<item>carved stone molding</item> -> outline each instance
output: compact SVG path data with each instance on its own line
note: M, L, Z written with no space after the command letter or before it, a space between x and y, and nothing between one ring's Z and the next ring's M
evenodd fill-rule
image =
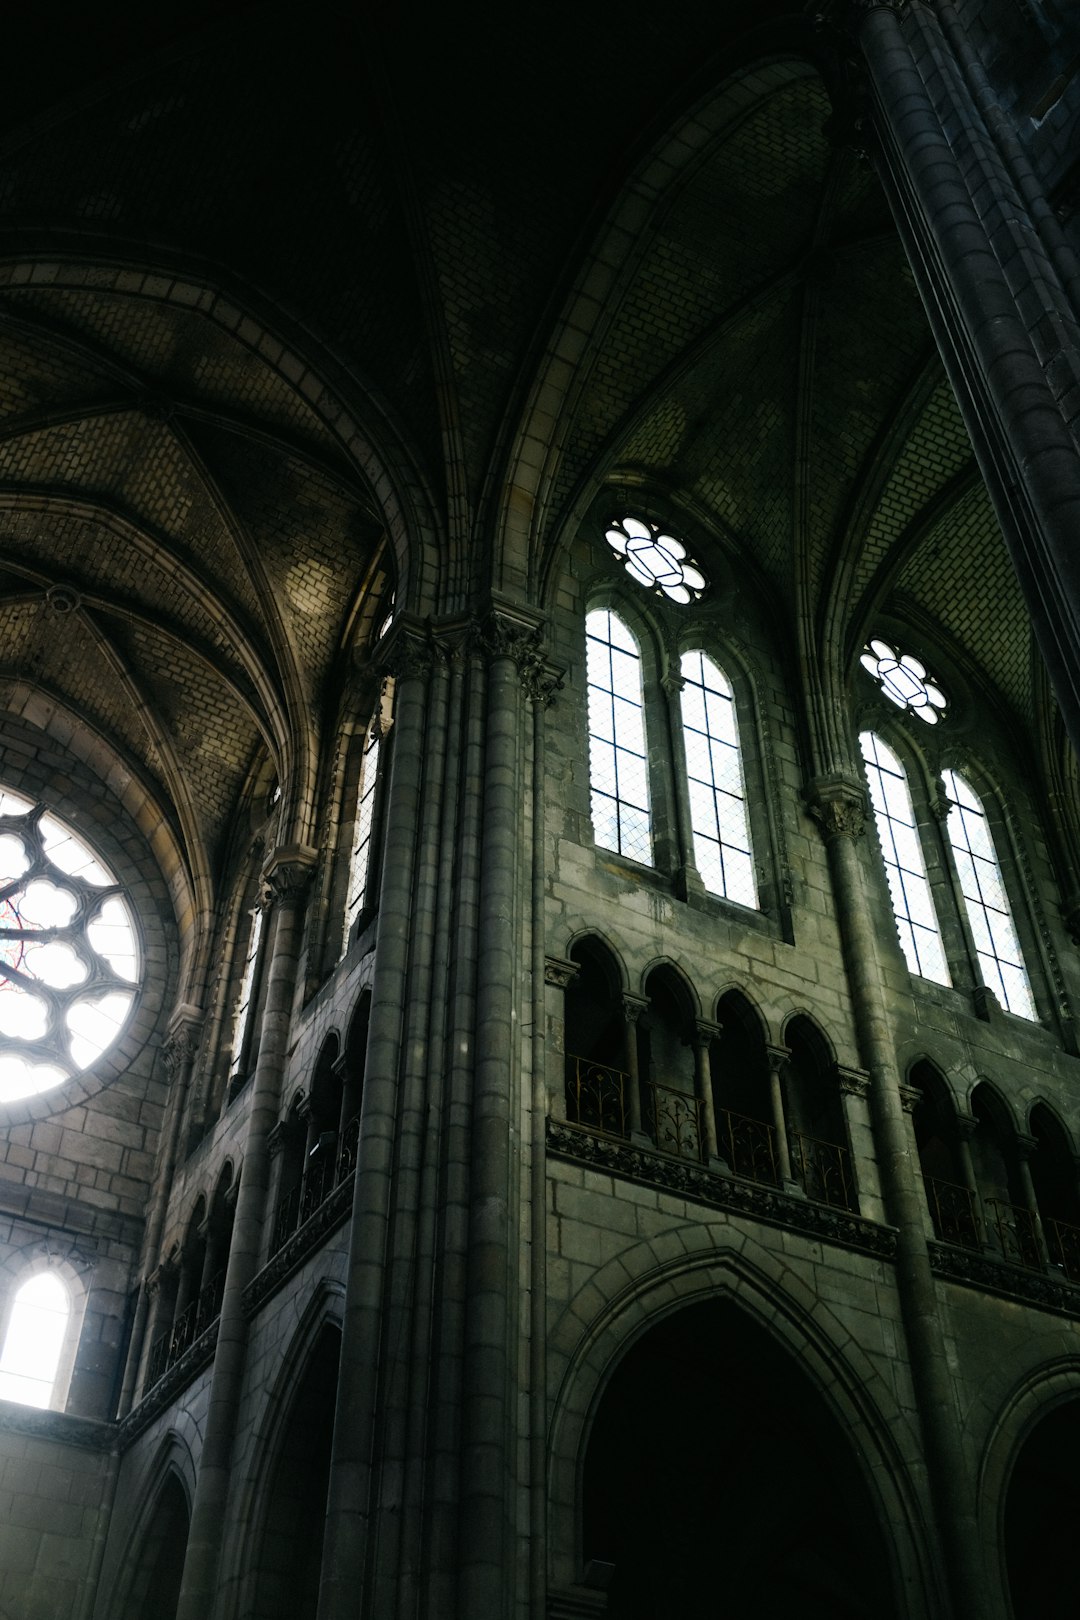
M1021 1159L1029 1159L1038 1149L1038 1140L1033 1136L1026 1133L1017 1132L1014 1139L1018 1153Z
M535 703L544 708L550 707L554 702L557 694L563 690L565 685L565 671L557 669L554 665L545 662L541 659L535 664L528 663L520 668L520 679L527 696Z
M565 989L576 980L581 970L579 965L571 960L548 955L545 959L545 982L558 988Z
M215 1319L205 1331L150 1389L139 1403L118 1427L118 1440L121 1451L125 1450L156 1418L172 1404L180 1393L214 1357L218 1336L219 1320Z
M922 1098L922 1091L917 1087L901 1084L899 1090L903 1111L912 1114Z
M262 876L264 904L268 905L300 897L308 886L318 862L318 851L306 845L280 846L271 853L263 868Z
M250 1319L287 1279L325 1240L348 1216L352 1207L354 1176L350 1173L317 1208L308 1220L294 1232L245 1289L243 1296L244 1315Z
M970 1140L978 1129L979 1121L974 1115L957 1110L954 1118L956 1133L960 1140Z
M722 1030L722 1026L711 1020L699 1019L694 1022L697 1039L706 1044L720 1037Z
M838 1087L841 1093L865 1099L870 1093L870 1077L865 1071L837 1063L835 1067L835 1074ZM914 1107L920 1093L916 1093L910 1107ZM908 1091L914 1091L914 1088L903 1088Z
M625 1019L628 1023L636 1024L640 1017L648 1010L649 1004L648 999L629 992L624 992L621 999Z
M931 1241L928 1246L931 1266L934 1273L951 1281L969 1285L985 1292L1001 1295L1070 1317L1080 1317L1080 1287L1054 1275L1016 1266L983 1253Z
M783 1075L790 1061L790 1053L786 1047L768 1044L765 1050L770 1072Z
M203 1025L203 1015L192 1008L181 1008L174 1016L162 1048L162 1055L165 1067L171 1080L196 1058Z
M859 838L865 833L868 814L868 795L863 785L852 778L836 776L819 778L809 783L805 791L805 800L809 813L818 823L826 843L838 837Z

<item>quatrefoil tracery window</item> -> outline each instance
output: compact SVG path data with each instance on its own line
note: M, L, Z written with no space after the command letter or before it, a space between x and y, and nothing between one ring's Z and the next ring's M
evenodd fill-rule
M129 1017L138 986L139 964L132 913L118 883L83 840L39 804L0 788L0 1103L47 1091L87 1067L112 1045Z
M645 588L682 606L700 599L706 587L705 577L696 563L689 555L686 545L657 523L631 516L625 515L612 521L604 534L608 545L621 558L628 573Z

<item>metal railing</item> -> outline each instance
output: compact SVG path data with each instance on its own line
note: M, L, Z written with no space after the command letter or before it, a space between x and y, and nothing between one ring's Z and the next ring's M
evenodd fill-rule
M625 1072L597 1063L579 1056L568 1055L566 1088L567 1116L570 1123L624 1138L629 1135L628 1104L628 1077Z
M980 1249L982 1244L979 1220L974 1196L968 1188L925 1175L923 1179L931 1218L935 1234L940 1241L974 1249Z
M792 1171L808 1198L835 1207L851 1210L855 1208L855 1192L849 1152L843 1146L814 1138L801 1131L793 1130L790 1134Z
M149 1352L146 1384L147 1388L156 1383L164 1374L211 1325L219 1315L226 1276L223 1270L218 1272L176 1318L169 1329L155 1340Z
M1080 1282L1080 1228L1053 1218L1043 1218L1043 1228L1051 1264L1062 1269L1069 1281Z
M650 1115L647 1126L659 1150L701 1162L705 1155L705 1135L703 1127L703 1106L700 1099L693 1095L650 1081Z
M774 1128L771 1124L724 1109L717 1114L718 1151L734 1173L762 1183L778 1185L779 1177Z
M990 1230L989 1239L1006 1261L1036 1270L1043 1270L1045 1263L1034 1213L1024 1206L1017 1206L1005 1200L992 1198L984 1200Z
M306 1223L326 1201L337 1187L352 1175L356 1167L360 1124L358 1115L346 1125L333 1154L322 1154L309 1162L300 1180L282 1196L278 1203L271 1237L270 1254L276 1254L288 1239Z

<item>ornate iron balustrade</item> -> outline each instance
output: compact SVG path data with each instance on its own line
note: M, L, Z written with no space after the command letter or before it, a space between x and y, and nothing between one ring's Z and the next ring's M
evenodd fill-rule
M855 1189L849 1152L843 1146L813 1138L803 1132L796 1130L791 1133L791 1156L793 1173L810 1199L836 1207L850 1210L855 1208Z
M146 1389L152 1387L183 1355L187 1350L212 1324L220 1313L225 1277L224 1271L219 1271L201 1291L177 1317L168 1331L159 1336L151 1347L148 1359Z
M354 1173L357 1161L360 1121L358 1115L346 1125L341 1134L336 1153L322 1155L309 1162L300 1181L279 1199L271 1236L270 1255L276 1254L293 1234L310 1220L338 1187Z
M628 1077L626 1073L579 1056L568 1055L566 1090L568 1122L590 1129L625 1138L629 1135L628 1110Z
M1070 1282L1080 1282L1080 1228L1052 1218L1044 1218L1043 1227L1051 1264L1061 1268Z
M774 1186L779 1185L779 1180L774 1127L768 1123L724 1109L719 1112L717 1122L719 1152L734 1173L752 1180Z
M704 1157L705 1137L703 1128L701 1100L694 1096L650 1081L650 1112L649 1127L657 1148L664 1152L701 1163Z
M1044 1270L1045 1266L1034 1215L1028 1208L1015 1205L1005 1200L991 1198L984 1201L991 1228L991 1241L1005 1260L1035 1270Z
M931 1218L935 1234L940 1241L979 1250L982 1245L980 1224L973 1194L968 1188L924 1175L923 1179Z

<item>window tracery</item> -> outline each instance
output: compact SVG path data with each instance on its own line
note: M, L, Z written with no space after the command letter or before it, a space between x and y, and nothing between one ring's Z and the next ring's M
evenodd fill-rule
M139 959L132 913L120 885L87 844L45 807L7 789L0 789L0 1103L47 1091L90 1065L112 1045L128 1020L139 985Z
M604 535L613 552L622 559L627 572L643 587L678 604L685 605L700 598L706 587L705 576L689 554L685 544L659 524L630 515L625 515L612 521Z
M899 708L908 710L930 725L935 725L945 712L948 702L940 687L928 679L925 665L911 654L900 654L888 643L880 639L873 639L866 645L860 660L863 667L878 684L884 695Z

